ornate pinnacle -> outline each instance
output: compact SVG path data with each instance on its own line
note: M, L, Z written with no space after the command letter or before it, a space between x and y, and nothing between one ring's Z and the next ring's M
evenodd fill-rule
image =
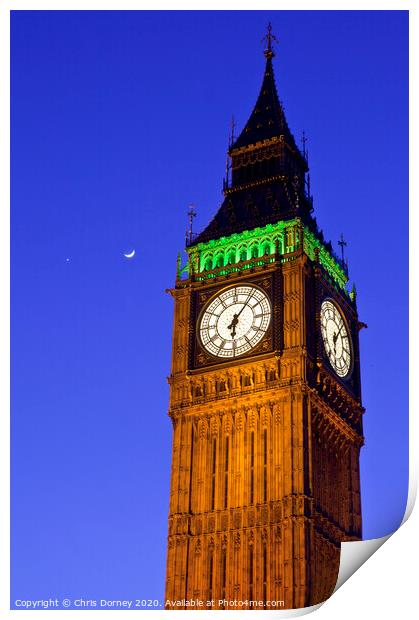
M193 230L193 220L196 216L197 215L194 204L190 204L188 210L188 219L189 227L186 232L186 240L187 244L192 243L194 235Z
M342 262L345 262L344 253L344 249L347 245L347 242L344 240L343 233L341 233L340 239L338 242L338 244L341 248Z
M267 59L272 58L275 54L273 49L272 44L273 41L277 41L276 37L272 33L272 26L270 22L269 21L267 29L267 33L264 38L263 36L262 42L266 42L267 45L265 51L264 49L264 54Z

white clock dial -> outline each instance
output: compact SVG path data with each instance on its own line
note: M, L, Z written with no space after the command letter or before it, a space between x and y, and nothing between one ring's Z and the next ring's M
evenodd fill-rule
M267 331L271 318L271 306L268 298L262 290L253 286L241 285L229 288L216 296L208 305L203 312L199 324L199 338L204 348L214 356L222 358L232 358L240 356L254 348L261 340Z
M338 376L342 378L346 377L351 371L352 357L352 347L350 337L342 314L335 304L329 300L324 300L321 306L320 318L321 322L321 332L326 353L329 359L330 364Z

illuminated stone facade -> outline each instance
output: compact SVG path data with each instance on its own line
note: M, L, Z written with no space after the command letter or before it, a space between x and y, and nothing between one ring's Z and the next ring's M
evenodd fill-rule
M184 268L178 263L178 277L171 293L174 299L173 352L170 379L170 415L173 425L173 444L166 585L166 607L211 609L263 609L304 607L323 601L333 592L339 568L340 542L361 539L359 452L363 442L358 339L359 326L355 297L346 291L347 269L337 260L311 220L310 209L301 205L310 199L302 185L296 194L293 210L280 199L273 215L250 210L247 222L233 216L242 203L228 203L234 193L244 193L256 203L261 189L275 194L279 180L262 174L252 183L243 170L237 182L234 178L235 158L254 147L245 144L246 130L228 152L233 162L233 177L225 182L225 198L216 227L212 223L188 248L188 263ZM258 345L244 356L226 360L211 356L199 340L199 322L203 311L218 292L236 284L252 284L267 293L273 311L269 327ZM319 327L321 302L325 299L332 299L343 316L351 341L351 372L343 379L338 377L326 355ZM298 167L303 179L306 172L303 154L296 152L286 130L281 134L295 161L280 160L281 176L295 184ZM257 106L273 79L271 40L266 51L267 67ZM222 209L227 209L229 225L222 229ZM276 106L275 99L266 103L265 108ZM273 157L285 157L269 147ZM253 165L250 154L244 165ZM273 123L272 131L283 131ZM248 131L254 141L254 130Z

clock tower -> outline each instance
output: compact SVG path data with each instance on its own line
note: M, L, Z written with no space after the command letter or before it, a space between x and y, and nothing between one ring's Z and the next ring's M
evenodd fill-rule
M341 542L361 539L359 454L363 441L358 333L361 325L358 320L355 291L347 292L347 264L336 256L316 224L307 180L308 166L305 152L300 151L289 128L277 92L274 78L272 36L269 26L265 52L266 64L260 93L250 118L239 136L230 140L228 175L224 182L224 200L211 222L198 236L188 238L186 265L178 261L177 280L171 292L174 299L174 322L169 414L173 425L173 440L165 608L190 609L273 609L306 607L321 602L333 592L339 568Z

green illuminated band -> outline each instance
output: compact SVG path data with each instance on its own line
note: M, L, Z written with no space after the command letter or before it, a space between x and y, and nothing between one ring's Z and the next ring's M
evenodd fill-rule
M261 227L195 245L187 249L189 260L182 268L178 261L178 279L185 275L189 276L191 265L195 280L204 280L235 272L243 271L258 265L275 262L275 255L285 256L293 253L300 248L301 236L303 240L303 250L311 260L315 261L315 249L318 248L319 261L332 280L338 287L346 292L347 274L324 246L317 238L299 219L295 218L287 221L281 221Z

